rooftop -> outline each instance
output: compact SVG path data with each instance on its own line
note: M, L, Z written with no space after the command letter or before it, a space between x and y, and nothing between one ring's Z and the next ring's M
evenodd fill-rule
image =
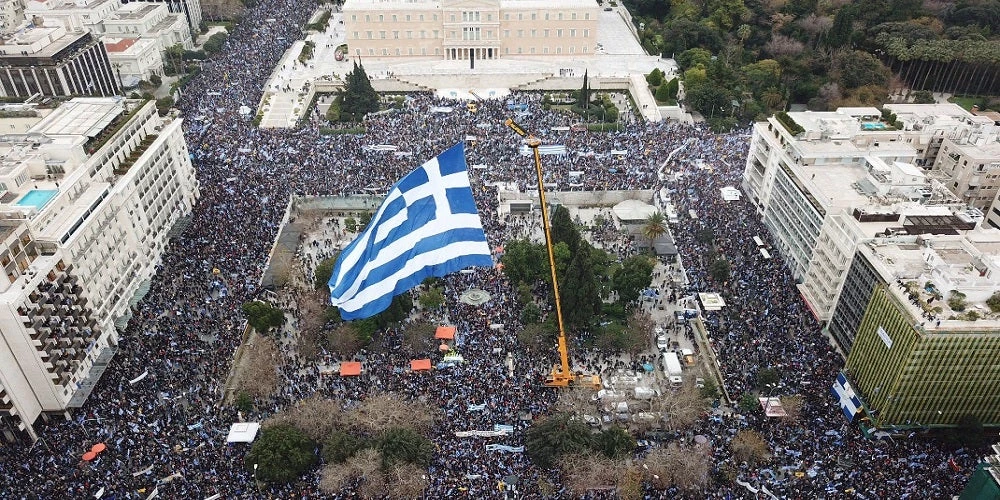
M862 244L859 248L877 268L889 284L889 288L901 303L906 304L914 318L920 318L924 331L942 333L975 330L1000 330L1000 313L992 312L986 302L1000 287L1000 229L980 229L959 235L912 236L875 240Z
M138 39L124 38L120 39L106 38L105 41L106 50L109 52L124 52L134 45Z
M152 4L143 2L141 3L130 3L124 5L111 16L108 21L120 20L121 21L130 21L141 20L159 10L166 10L165 4Z
M30 132L48 135L81 135L90 138L97 136L103 130L119 115L124 111L125 101L118 97L91 97L87 98L75 98L63 104L33 127Z

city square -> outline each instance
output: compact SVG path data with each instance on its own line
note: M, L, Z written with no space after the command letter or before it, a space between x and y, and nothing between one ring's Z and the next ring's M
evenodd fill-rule
M304 25L328 9L308 0L278 0L253 3L217 55L205 60L168 116L155 119L149 102L126 105L107 97L66 102L20 130L77 131L80 121L121 112L125 119L100 121L102 130L140 117L148 138L129 139L123 165L73 200L74 206L103 201L100 189L123 185L160 149L181 166L188 159L197 183L177 173L183 191L153 200L163 255L148 262L150 280L120 297L124 320L116 340L99 337L103 369L76 407L38 419L31 431L38 437L0 448L0 490L5 498L763 498L950 498L962 490L986 449L946 439L929 421L907 425L881 418L884 411L850 414L830 391L846 367L841 346L903 345L902 319L883 328L857 318L848 343L820 323L840 317L835 300L822 302L833 279L807 271L810 258L794 259L795 227L775 225L768 199L783 202L793 190L764 193L785 137L770 133L778 119L715 133L706 125L668 119L643 79L654 67L676 74L674 61L644 55L637 39L620 33L601 40L604 58L535 62L530 73L552 85L513 81L517 60L483 61L479 71L466 70L467 61L391 63L333 55L347 36L338 11L325 32L307 35L315 45L314 62L299 63ZM359 340L360 321L345 322L329 303L331 262L359 235L399 178L457 144L463 144L471 189L493 262L423 282L402 294L410 305ZM543 383L558 363L548 261L541 275L517 279L544 247L543 204L564 247L565 302L579 305L579 289L600 288L592 322L569 331L569 363L576 376L600 375L601 387L550 388ZM337 85L360 59L386 107L349 129L325 118ZM553 94L578 90L586 70L600 82L621 114L612 131L588 130L570 110L549 106ZM620 431L628 436L614 459L587 447L553 457L539 457L536 429L560 418L598 440ZM995 312L968 320L957 304L934 312L934 286L898 282L879 287L888 311L896 295L909 296L927 328L993 324ZM276 465L253 444L280 427L304 436L302 473L277 480ZM924 249L936 249L945 263L971 276L994 264L990 252L969 259L946 240L928 237ZM922 250L906 239L859 250L870 262L919 261ZM942 201L939 208L915 211L928 226L972 224L963 205ZM418 434L429 443L418 461L392 460L388 436ZM852 176L812 177L801 190L848 184L874 213L879 184L865 191ZM516 122L548 148L537 179L531 149L504 122L516 112ZM44 206L60 184L42 176L18 203ZM626 263L649 264L635 299L623 300ZM247 303L281 310L273 326L250 327ZM811 132L837 125L836 119L806 112L792 115ZM579 281L577 251L588 253L602 272ZM36 261L66 274L48 281L74 282L72 271L42 251ZM924 178L905 166L872 161L890 177ZM855 271L848 256L838 269L850 289ZM346 457L329 451L351 438L358 442ZM895 219L884 226L864 225L857 233L896 230ZM598 23L618 23L619 12L602 9ZM972 242L993 249L996 229ZM143 195L160 177L134 181ZM108 264L130 260L125 243ZM851 108L867 123L877 123L869 111ZM821 199L825 211L845 208ZM56 217L56 230L74 226ZM535 191L544 183L548 205Z

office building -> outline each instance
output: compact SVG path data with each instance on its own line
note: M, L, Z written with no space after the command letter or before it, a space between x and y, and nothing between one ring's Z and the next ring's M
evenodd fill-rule
M742 185L773 237L777 248L799 283L799 289L811 311L822 323L830 320L856 247L859 242L882 236L901 234L943 234L974 230L986 216L951 189L952 180L933 168L952 143L965 143L978 135L997 132L992 122L950 105L886 105L893 116L884 117L876 108L841 108L834 112L792 112L755 124Z
M37 23L25 25L15 32L2 35L3 42L0 46L0 97L27 97L37 94L44 96L74 96L78 95L109 96L120 94L120 86L109 61L104 45L89 32L68 32L61 24L50 27L42 25L39 19Z
M996 362L1000 356L1000 229L969 231L965 234L909 236L860 244L845 289L869 291L867 303L863 303L865 295L842 294L834 319L857 324L844 371L864 405L867 421L874 429L955 426L965 417L973 416L985 425L1000 425L1000 371Z
M76 98L62 104L23 134L0 135L0 261L7 279L0 279L0 434L10 440L34 436L33 425L41 415L61 415L83 405L117 347L118 332L130 318L132 307L140 300L165 249L172 227L190 212L199 190L178 119L160 119L152 102L113 98Z
M485 60L514 57L551 56L584 56L594 53L600 9L593 0L568 0L560 2L543 2L536 0L475 0L471 1L447 0L347 0L343 7L347 44L352 54L367 57L399 57L454 60Z

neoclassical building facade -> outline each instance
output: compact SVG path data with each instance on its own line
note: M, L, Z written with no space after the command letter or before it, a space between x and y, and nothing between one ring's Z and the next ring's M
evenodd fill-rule
M558 2L535 0L346 0L343 10L349 56L420 58L452 60L486 60L522 56L590 55L594 53L600 9L595 0L562 0Z

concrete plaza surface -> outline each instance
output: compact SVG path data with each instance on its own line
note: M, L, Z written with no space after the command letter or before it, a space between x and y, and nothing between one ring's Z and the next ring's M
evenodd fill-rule
M643 118L657 122L664 116L645 84L644 75L658 67L670 76L677 73L677 65L673 60L647 55L640 44L623 7L616 7L609 11L600 11L598 41L592 55L532 56L504 56L499 59L476 61L474 70L467 61L450 61L432 57L424 58L360 58L376 89L385 92L397 92L445 89L507 88L513 90L565 90L579 87L584 71L593 78L598 89L603 79L607 88L629 88ZM342 13L333 11L325 32L309 32L304 40L296 41L273 70L258 110L261 116L261 127L293 127L305 114L314 93L333 91L341 85L343 76L351 70L357 59L346 57L341 62L335 59L336 48L347 42ZM303 64L297 60L307 40L314 44L313 57ZM311 23L319 18L325 8L321 8L312 16Z

